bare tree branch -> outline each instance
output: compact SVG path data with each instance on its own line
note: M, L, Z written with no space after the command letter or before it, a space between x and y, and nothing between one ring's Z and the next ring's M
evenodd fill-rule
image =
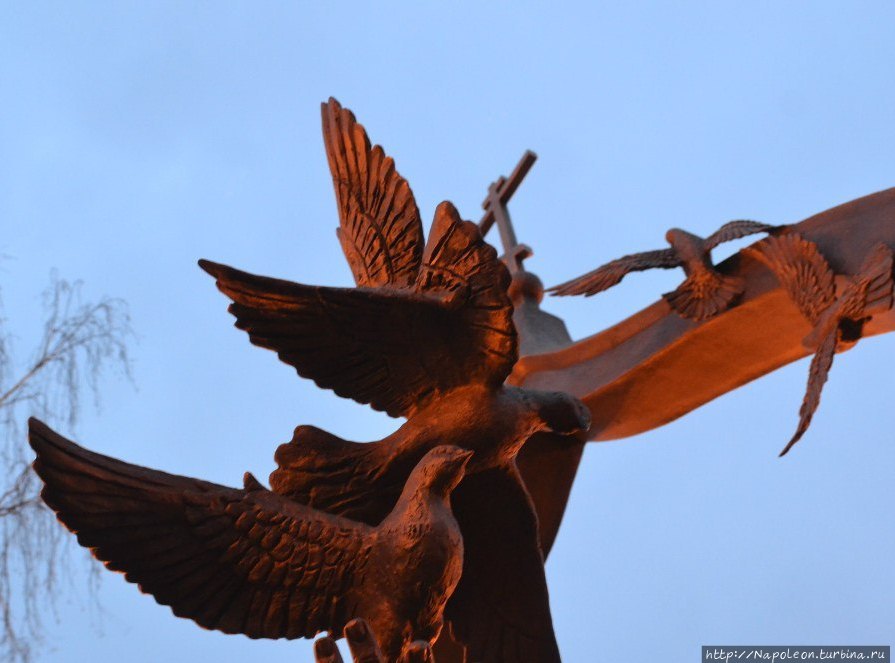
M31 660L42 633L41 613L49 609L54 611L59 579L67 563L63 531L39 498L39 481L31 470L21 424L29 414L74 427L81 411L81 394L85 388L91 393L98 408L100 379L107 370L116 369L132 381L128 348L133 336L126 305L122 300L106 298L88 304L81 301L81 284L57 278L54 274L43 298L45 317L43 332L28 363L18 364L11 350L11 334L6 320L0 318L0 482L0 658L13 663L26 663ZM87 582L95 588L95 577ZM90 565L93 576L97 567Z

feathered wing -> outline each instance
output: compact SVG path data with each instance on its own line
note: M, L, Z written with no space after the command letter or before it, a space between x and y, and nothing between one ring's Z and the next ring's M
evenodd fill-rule
M432 376L425 358L430 346L451 340L444 335L454 328L454 318L445 302L412 292L358 288L331 288L311 286L254 275L208 261L199 261L202 268L216 278L218 288L233 301L228 310L236 317L236 326L247 332L253 344L275 351L282 361L294 367L301 376L311 379L320 387L398 417L410 412L424 395L432 391L434 382L443 377L457 379L456 375Z
M250 274L202 259L198 264L216 279L218 288L234 301L229 310L237 318L236 327L247 331L253 344L276 351L280 359L320 386L394 416L408 416L436 394L479 380L500 385L509 373L517 357L516 333L512 321L512 305L505 291L510 277L491 246L486 245L474 224L460 220L452 205L444 202L438 209L422 267L412 288L332 288L309 286Z
M834 356L842 341L854 342L860 337L859 333L853 338L843 338L843 321L859 322L877 313L890 309L893 304L893 252L886 244L879 244L868 254L858 274L853 277L838 299L817 315L814 328L803 341L806 346L816 350L810 366L807 388L800 411L800 421L795 434L780 455L785 455L807 430L813 416L819 405L822 389L827 380Z
M364 570L368 548L363 544L373 531L368 526L311 510L265 490L239 490L131 465L82 449L33 418L29 423L31 445L38 455L33 467L46 484L41 495L60 520L111 570L119 571L181 617L189 618L206 628L258 638L311 637L323 629L339 633L354 613L353 586ZM258 483L247 479L250 488Z
M719 245L719 244L755 234L774 230L778 227L750 220L735 220L722 225L717 231L710 235L705 240L705 248L708 252Z
M455 309L457 318L456 326L462 335L462 344L459 348L443 343L437 369L441 370L460 361L466 380L455 384L480 381L497 386L505 381L518 358L518 341L513 318L513 306L507 293L510 283L509 272L493 247L484 241L476 224L462 220L454 206L446 200L437 207L416 285L417 292L434 294L462 304Z
M628 255L610 262L584 275L548 289L555 296L580 295L590 296L603 291L619 283L629 272L646 270L656 268L670 269L682 265L673 249L658 250Z
M814 414L819 406L822 389L827 380L830 369L835 355L838 338L838 328L834 326L825 336L812 359L810 367L806 392L800 410L800 420L796 432L789 442L779 455L783 456L798 442L807 430Z
M467 660L483 663L550 663L559 659L552 623L543 562L538 539L537 519L529 497L515 468L501 467L466 476L452 495L452 510L460 527L464 544L464 565L461 579L444 615L452 624L453 633L468 646ZM326 511L370 523L378 523L392 508L408 475L426 449L410 453L396 453L390 448L344 441L321 430L305 426L298 428L292 441L277 449L278 468L271 476L272 489ZM330 449L325 457L318 451Z
M399 455L385 442L362 443L347 441L313 426L299 426L295 430L292 440L278 447L274 456L278 466L270 476L271 488L274 492L311 507L372 525L379 524L393 508L410 474L422 456L422 452L412 457Z
M805 346L812 349L818 346L830 329L839 325L844 320L860 323L879 313L889 310L893 304L893 252L886 244L878 244L866 257L857 275L850 277L847 284L832 305L825 309L818 318L813 329L802 341ZM860 338L862 323L840 336L837 350L842 350L843 340L846 348Z
M770 237L753 246L747 247L744 252L767 265L775 274L780 282L803 315L813 324L817 323L821 315L835 300L835 274L814 243L805 239L796 233Z
M553 629L543 560L538 539L537 519L530 498L515 467L499 467L466 477L452 496L452 508L463 535L465 555L462 577L444 612L452 634L466 645L468 661L487 663L552 663L561 661Z
M396 172L392 158L386 156L380 145L372 147L363 126L358 123L350 110L342 108L336 99L331 99L321 107L323 137L336 195L340 224L337 234L358 286L380 287L386 285L409 286L417 276L421 261L423 246L423 231L418 209L408 182Z

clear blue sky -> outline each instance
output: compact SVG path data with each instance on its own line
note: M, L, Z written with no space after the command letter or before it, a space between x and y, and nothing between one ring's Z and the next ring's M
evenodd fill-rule
M895 9L891 2L513 3L247 3L9 3L0 8L0 234L4 310L26 347L40 314L36 297L53 267L66 277L84 279L87 293L126 298L142 341L134 352L138 392L110 378L99 415L88 414L73 436L92 449L153 467L236 485L246 469L263 478L273 469L272 450L300 423L311 423L350 439L377 439L398 423L313 386L232 328L225 301L195 264L201 256L259 273L332 286L352 282L335 238L336 210L319 131L319 102L333 94L356 112L410 182L426 219L441 199L453 199L465 216L476 219L488 182L510 170L526 147L541 157L512 204L517 234L537 251L528 266L552 284L630 251L659 247L670 225L707 233L733 217L784 224L895 183ZM895 586L892 481L895 459L892 401L895 335L868 340L837 359L813 427L787 459L776 458L795 425L808 363L786 367L647 435L588 448L548 571L557 634L566 661L696 661L702 643L895 644ZM269 655L292 661L311 660L306 642L260 642L202 631L106 571L100 592L102 619L75 597L84 586L76 572L39 661L247 661ZM603 298L546 303L580 338L646 306L680 279L678 273L633 276Z

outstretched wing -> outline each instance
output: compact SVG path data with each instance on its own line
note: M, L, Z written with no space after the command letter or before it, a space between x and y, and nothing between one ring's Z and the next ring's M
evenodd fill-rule
M582 276L548 289L555 296L578 295L592 296L617 284L630 272L659 268L668 269L680 266L681 262L671 248L628 255L612 261Z
M409 286L417 277L423 250L423 232L419 212L409 185L396 171L393 160L385 154L381 146L372 147L363 126L357 122L352 112L341 107L338 101L330 97L328 102L321 105L323 136L339 209L340 225L337 234L358 286Z
M465 286L450 290L427 287L416 290L314 287L250 274L222 265L200 260L200 266L216 278L219 289L234 301L229 310L237 318L236 327L247 331L253 344L276 351L280 359L320 386L394 416L408 416L437 393L484 378L500 384L515 362L515 335L507 298L505 305L487 310L488 302L498 299L495 293L503 284L484 285L464 278L463 269L482 270L487 268L457 263L452 274ZM444 234L441 255L461 259L450 248L453 236L462 232Z
M770 237L753 246L747 247L744 252L767 265L775 274L803 315L813 324L817 323L821 315L835 300L835 274L814 243L806 240L796 233Z
M35 419L29 421L30 443L38 455L33 467L45 484L41 494L63 524L111 570L119 571L179 616L192 619L205 628L247 635L252 638L311 637L321 630L340 632L353 613L353 583L364 571L367 547L363 543L373 530L367 526L306 508L258 487L257 481L247 479L248 492L135 466L82 449Z
M836 349L838 337L838 327L834 326L821 342L811 362L806 390L800 410L800 420L795 434L780 454L782 458L801 438L807 430L811 422L813 415L819 406L821 393L832 365Z
M715 232L707 237L705 241L705 247L707 251L712 249L725 242L731 241L754 234L764 232L768 232L776 229L776 226L771 225L749 220L734 220L723 225Z
M551 618L543 558L538 541L537 520L531 501L515 468L497 468L465 477L452 496L452 509L460 526L464 542L464 564L461 579L445 611L454 638L466 646L467 660L485 663L554 663L560 660Z
M423 258L423 264L415 288L422 294L431 294L459 304L456 309L456 325L463 330L466 342L460 354L443 354L439 357L438 370L444 370L448 365L460 363L467 377L464 382L482 381L497 386L505 381L518 358L518 341L513 319L513 306L507 292L510 284L509 272L493 247L485 242L477 225L461 219L455 207L446 200L437 207Z

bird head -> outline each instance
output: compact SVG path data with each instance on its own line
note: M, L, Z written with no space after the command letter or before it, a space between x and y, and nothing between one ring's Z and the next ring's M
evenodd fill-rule
M534 401L537 413L542 423L542 429L559 434L572 434L589 430L591 422L590 411L580 400L568 394L561 392L537 392Z
M466 465L474 453L451 445L441 445L429 451L420 461L410 475L405 488L426 490L441 497L447 497L460 482L465 474Z

